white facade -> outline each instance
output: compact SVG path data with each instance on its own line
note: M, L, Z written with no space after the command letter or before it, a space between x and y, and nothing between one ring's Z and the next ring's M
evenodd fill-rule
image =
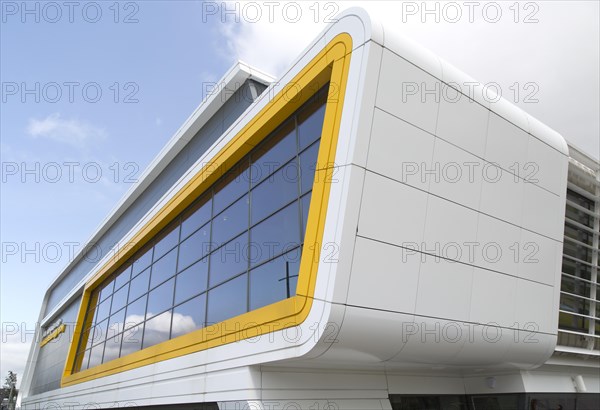
M277 82L273 83L223 134L120 242L124 244L147 222L216 154L340 33L348 33L353 41L329 196L314 294L309 315L300 325L33 395L27 394L34 366L25 375L22 403L23 408L43 408L49 403L79 409L90 403L105 407L217 402L220 409L264 408L341 409L391 409L390 395L493 395L524 393L600 393L598 346L565 358L553 352L566 350L557 346L563 239L569 150L563 137L505 100L489 101L478 88L470 97L455 90L471 79L450 65L377 22L358 8L345 12L308 47ZM99 263L56 308L44 315L46 325L59 316L64 303L79 299L84 286L103 264ZM193 135L213 113L209 109L190 119L181 133ZM171 144L162 158L173 158L176 149L185 150L185 137ZM31 356L34 361L40 346L33 346ZM130 201L126 198L119 209L125 210Z

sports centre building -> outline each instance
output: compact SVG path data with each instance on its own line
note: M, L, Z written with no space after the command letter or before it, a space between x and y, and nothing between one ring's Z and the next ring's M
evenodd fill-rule
M599 162L567 144L562 136L503 99L495 98L483 87L462 88L475 82L451 65L394 32L359 9L350 9L328 26L277 80L242 63L235 65L162 150L144 174L89 239L99 259L82 252L58 276L47 291L41 307L39 338L32 346L21 388L20 406L25 409L76 409L131 407L211 410L532 409L600 409L600 292L598 281L600 182Z

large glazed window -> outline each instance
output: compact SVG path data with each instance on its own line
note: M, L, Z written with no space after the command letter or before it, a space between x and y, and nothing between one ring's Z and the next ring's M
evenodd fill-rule
M314 303L323 251L329 210L333 178L352 58L352 37L345 32L334 37L286 82L273 87L274 94L267 96L253 112L243 114L235 135L211 155L210 163L201 164L151 216L147 218L119 249L97 268L85 284L61 383L62 387L70 386L247 339L307 325L306 318L322 306ZM298 197L285 204L289 192L284 189L273 190L277 196L258 195L260 185L268 176L274 185L282 166L275 169L271 155L278 159L288 133L282 132L293 124L297 152L289 158L296 167ZM128 320L127 309L131 308L134 325L112 326L114 336L107 334L112 314L110 307L105 321L95 316L101 304L124 286L128 287L123 321ZM293 210L296 205L300 241L296 247L281 247L287 237L278 239L280 251L277 255L271 239L257 253L256 238L295 234L294 226L280 224ZM164 258L165 267L169 265L167 255L177 248L177 260L174 274L166 271L152 283L153 264ZM246 265L239 260L217 259L214 252L242 248L247 234ZM147 310L149 299L160 300L160 294L171 289L171 279L174 287L172 304L159 310ZM247 228L237 229L232 222L244 223L232 210L244 208L242 198L247 198L248 215ZM118 359L105 360L105 351L110 340L120 344ZM94 348L102 349L101 364L89 367ZM191 330L209 320L219 320L232 314L237 314L214 325ZM118 278L124 268L125 276L105 294L102 289ZM271 212L262 214L256 204L261 198ZM294 251L301 257L296 268L290 258ZM317 155L318 168L310 167L310 155ZM280 285L270 293L260 283ZM214 274L212 260L220 264L219 274ZM196 275L205 275L207 282L192 280ZM203 240L201 231L206 228L210 241ZM224 304L220 294L237 303ZM245 300L240 288L246 277ZM98 326L99 339L89 341L90 332L94 338ZM257 166L263 166L268 172L256 173ZM168 341L164 324L169 321ZM158 344L149 345L151 334ZM177 317L189 319L180 324ZM270 186L265 184L261 187L267 192ZM130 290L138 299L129 298ZM200 246L200 256L193 253ZM281 138L281 145L272 142ZM239 183L246 177L248 184ZM187 279L190 286L181 285Z
M318 92L205 192L156 237L130 259L114 274L92 291L73 372L84 370L207 326L291 297L296 294L296 286L323 122L328 86Z
M560 351L584 353L588 351L598 351L600 347L600 288L598 273L598 257L600 230L600 224L598 214L599 205L597 198L598 188L594 185L589 186L585 184L586 179L580 176L580 169L570 164L569 175L571 185L567 191L562 270L559 316L559 332L558 343ZM574 350L569 348L584 349L586 350ZM579 185L574 184L579 181Z

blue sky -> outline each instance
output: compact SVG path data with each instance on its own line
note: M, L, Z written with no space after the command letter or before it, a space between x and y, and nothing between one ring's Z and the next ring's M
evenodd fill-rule
M68 261L70 251L84 242L202 99L204 82L217 80L235 60L221 51L226 46L216 23L198 24L199 3L185 1L173 6L165 2L138 2L135 10L121 8L120 20L133 11L138 22L114 22L114 10L109 9L113 2L100 3L103 15L97 23L86 22L76 9L72 24L66 15L57 23L45 22L43 14L37 24L33 14L23 23L20 15L2 15L1 68L3 90L1 110L2 160L2 261L0 309L4 336L12 331L7 322L26 323L29 330L34 327L46 287ZM12 351L2 349L2 376L9 369L5 366ZM26 343L15 347L20 354L27 350ZM40 87L31 94L21 93L25 89L35 90L37 82Z
M18 338L35 326L45 288L69 261L69 251L85 242L201 100L206 84L218 80L238 57L277 76L324 26L324 17L356 3L322 3L315 9L312 2L302 4L303 17L294 23L277 8L272 23L265 16L257 21L250 21L252 10L233 4L228 18L208 12L207 3L192 1L146 1L128 2L100 1L101 18L87 2L76 2L71 23L68 8L61 7L62 16L55 24L56 10L47 7L45 2L27 2L29 8L39 7L39 23L34 13L23 15L22 2L2 1L2 20L0 32L2 98L0 118L2 173L1 218L2 251L0 316L3 326L1 377L11 368L21 376L31 337L22 343ZM508 8L512 2L503 3L503 20L492 23L476 13L474 21L440 22L388 2L368 3L369 8L391 19L402 31L482 82L497 81L507 93L516 82L523 92L514 102L598 158L598 105L598 2L536 2L538 10L521 8L517 20ZM527 83L535 83L537 103L522 101ZM522 20L533 12L538 22L527 24ZM10 336L13 326L20 327L16 335Z

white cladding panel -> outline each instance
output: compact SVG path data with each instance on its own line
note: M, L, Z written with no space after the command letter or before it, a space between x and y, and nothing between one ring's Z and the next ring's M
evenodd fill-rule
M443 82L460 84L470 80L448 64L427 53L420 54L412 43L393 35L386 36L370 136L358 136L369 139L369 152L358 226L358 239L352 268L348 304L361 308L398 312L399 317L389 316L391 326L405 328L405 333L413 333L415 323L422 338L408 341L394 358L393 363L415 363L464 367L483 365L491 367L528 368L541 364L551 354L557 331L555 304L559 285L567 158L566 146L561 137L537 123L532 136L529 116L506 101L489 102L474 95L460 94ZM480 327L473 338L480 343L462 339L449 343L443 332L453 326L464 329L469 326ZM426 337L429 331L438 328L442 341L431 341ZM540 343L524 345L521 329ZM396 293L398 301L391 301L382 296ZM495 333L499 340L488 341ZM404 322L413 315L413 322Z

